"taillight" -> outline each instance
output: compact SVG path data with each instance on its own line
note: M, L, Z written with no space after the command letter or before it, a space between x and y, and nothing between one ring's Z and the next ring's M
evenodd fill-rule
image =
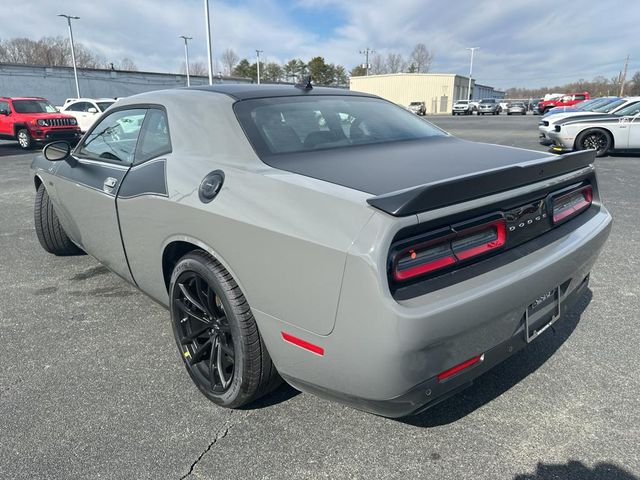
M424 242L416 241L415 245L403 248L394 255L392 262L392 276L397 281L403 281L439 271L451 266L499 249L506 244L506 224L504 218L500 218L466 228L454 228L446 231L440 236L433 239L433 235L428 235L430 241Z
M568 220L591 206L593 198L593 190L591 185L587 185L556 197L552 197L552 215L553 223L556 224Z

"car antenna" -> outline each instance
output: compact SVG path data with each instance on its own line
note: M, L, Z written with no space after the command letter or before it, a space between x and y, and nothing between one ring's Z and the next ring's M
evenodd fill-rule
M313 89L312 81L312 77L310 75L303 77L302 81L294 85L297 89L298 88L302 89L306 91L309 91Z

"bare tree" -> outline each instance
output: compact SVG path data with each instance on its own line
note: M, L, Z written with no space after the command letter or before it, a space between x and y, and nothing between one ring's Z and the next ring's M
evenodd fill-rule
M383 74L387 73L387 67L384 59L381 55L376 53L372 57L370 61L371 66L369 70L370 74Z
M229 48L224 50L221 56L221 60L227 75L231 75L234 68L240 59L233 49Z
M427 48L424 44L418 43L414 48L411 55L410 60L411 64L413 68L416 73L426 73L430 71L431 64L433 60L433 55Z
M208 76L208 64L200 61L194 62L189 62L189 71L190 75L195 76ZM181 63L180 71L182 74L186 73L186 70L184 62Z
M39 40L33 40L26 38L13 38L0 42L0 61L12 63L54 66L71 66L72 62L70 45L68 40L63 37L44 37ZM81 68L103 68L106 64L104 58L92 52L81 43L75 43L76 65Z
M401 54L393 53L389 53L386 60L386 68L389 73L396 73L404 71L406 67L406 63L404 59Z
M136 64L130 58L126 57L125 56L120 63L119 68L120 70L131 71L138 71L138 68Z

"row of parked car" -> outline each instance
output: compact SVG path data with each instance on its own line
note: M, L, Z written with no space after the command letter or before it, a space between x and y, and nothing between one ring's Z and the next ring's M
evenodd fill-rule
M509 115L526 115L531 108L528 102L520 101L516 101L510 102L489 98L478 101L459 100L454 103L452 110L452 115L472 115L476 113L479 115L498 115L502 113Z
M108 98L99 99L85 98L72 98L65 101L64 105L57 107L47 100L40 97L0 97L0 139L17 141L20 147L25 150L30 149L37 145L59 140L67 140L75 143L93 124L105 110L115 103L116 99Z
M585 100L568 107L550 108L541 119L538 126L540 143L551 147L553 151L560 152L591 149L596 150L597 156L604 156L615 151L632 150L640 150L640 97L603 97Z

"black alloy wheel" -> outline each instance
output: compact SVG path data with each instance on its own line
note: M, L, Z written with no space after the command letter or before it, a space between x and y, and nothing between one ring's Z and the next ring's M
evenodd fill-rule
M172 306L174 310L177 333L177 340L182 347L181 353L192 376L198 385L215 394L222 394L228 390L234 377L236 359L232 333L222 303L204 278L195 272L186 271L177 280L177 287L173 290Z
M596 150L596 156L599 157L605 156L611 148L612 144L611 138L609 134L603 130L597 129L592 130L587 130L579 135L576 141L577 146L579 150L591 149Z

